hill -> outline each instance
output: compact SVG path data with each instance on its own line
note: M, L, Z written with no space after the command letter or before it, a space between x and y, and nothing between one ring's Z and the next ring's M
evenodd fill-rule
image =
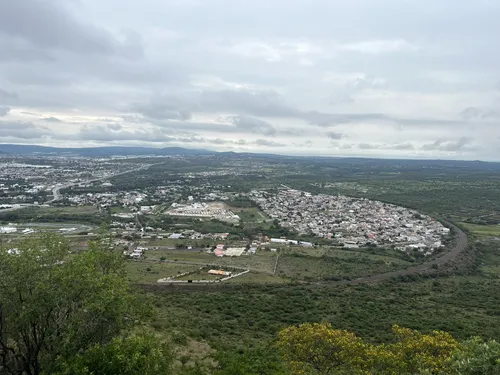
M0 144L0 154L27 155L37 154L48 155L69 155L95 157L137 155L153 155L157 156L178 155L205 155L214 154L214 152L200 149L189 149L178 147L159 148L145 147L122 147L118 146L104 147L72 148L64 148L33 145Z

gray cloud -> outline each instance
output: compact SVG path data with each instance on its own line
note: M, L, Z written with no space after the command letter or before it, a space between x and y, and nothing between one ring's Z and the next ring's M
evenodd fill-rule
M343 138L343 134L342 133L334 132L327 132L326 135L329 139L334 140L339 140Z
M200 102L191 106L191 108L209 112L225 111L230 112L238 112L253 116L264 117L290 118L302 120L312 125L327 127L343 124L348 124L362 122L389 122L404 125L441 124L450 125L459 123L455 120L438 120L430 118L402 118L381 113L331 113L319 111L305 111L294 107L290 104L276 91L265 90L236 89L238 90L206 91L201 94Z
M10 138L27 139L25 140L33 139L37 139L48 136L52 136L52 132L48 129L31 123L25 122L10 122L0 121L0 138Z
M475 107L468 107L459 113L459 115L462 119L470 121L471 120L500 120L500 112L494 110L488 109L486 110Z
M393 150L402 151L400 150L407 151L414 150L415 146L409 143L386 144L385 144L384 144L361 143L357 145L357 148L363 150Z
M280 135L296 137L301 136L307 135L308 134L306 130L306 129L293 128L289 127L285 127L281 128L281 126L277 131Z
M95 27L81 22L73 17L65 8L63 2L56 0L49 2L33 0L19 0L17 1L0 1L0 32L26 43L40 50L64 50L81 54L122 54L127 57L132 50L136 53L140 52L140 42L137 38L129 37L122 43L104 29Z
M441 139L429 144L424 144L420 149L427 151L444 151L453 152L462 151L467 149L471 149L470 145L473 140L468 137L461 137L455 141L449 141Z
M181 144L185 143L190 144L194 143L210 145L247 145L249 144L264 145L268 147L277 147L281 144L273 142L267 142L264 140L258 140L254 142L249 142L245 140L241 140L236 141L220 138L207 138L196 135L190 136L173 136L169 133L162 132L161 130L155 129L129 130L123 130L123 127L117 128L114 123L106 126L96 125L88 125L83 127L78 134L70 136L59 136L58 139L79 140L84 140L100 142L137 142L160 143L177 143Z
M241 133L243 131L232 124L212 123L192 122L171 120L161 121L149 120L149 122L171 133L171 134L192 132L194 131L213 132L223 134L237 133ZM142 123L148 122L148 119L143 119Z
M0 106L0 116L5 116L10 112L10 108L5 106Z
M45 117L40 120L42 120L50 122L54 122L56 123L61 122L61 120L55 117L51 116L52 117Z
M137 112L148 118L155 120L187 120L191 118L191 110L185 102L185 101L180 98L170 96L168 97L160 97L152 99L148 102L132 106L132 110Z
M328 126L359 121L370 120L386 120L391 119L387 116L382 114L334 114L317 111L303 111L294 107L285 100L282 95L272 90L260 90L238 89L236 90L206 91L201 94L200 103L200 108L206 111L223 111L243 113L247 115L265 117L292 118L300 119L315 125L324 126Z
M415 148L415 146L409 143L400 143L402 144L397 144L392 146L392 149L397 150L414 150Z
M0 89L0 104L9 104L13 102L18 100L19 98L17 94L18 93L13 92L5 91L7 90Z
M288 104L280 94L272 90L233 89L235 90L204 91L200 94L200 107L205 110L216 111L234 112L265 117L291 117L296 116L299 112Z
M381 147L381 145L374 144L362 143L357 145L358 148L363 150L367 150L380 149Z
M304 144L302 152L328 154L334 149L344 154L443 156L452 152L458 157L500 159L497 140L500 135L497 81L500 53L492 48L500 31L500 5L493 1L459 2L451 0L431 1L362 0L351 2L316 0L292 0L286 3L286 18L281 2L233 2L227 13L227 1L171 1L151 0L144 2L41 0L0 0L0 106L11 109L6 118L14 122L28 118L58 129L68 118L63 134L33 125L52 141L65 136L69 144L118 143L199 143L218 149L236 148L254 151L268 147L280 147L280 153L295 153ZM349 145L342 142L341 134L349 134ZM4 128L3 134L17 130ZM271 141L285 146L269 146Z
M142 129L134 130L124 130L117 132L112 130L106 126L92 126L86 125L75 136L71 136L68 138L73 139L95 141L105 142L116 141L140 141L156 143L159 142L173 142L178 139L160 131L156 131Z
M124 127L120 124L116 123L112 124L108 124L107 127L112 130L114 131L118 131L122 129Z
M236 128L253 133L261 134L271 136L276 135L276 129L272 125L267 122L260 119L248 116L232 116L227 119L232 123Z
M252 143L256 144L254 145L269 147L284 147L288 146L286 144L268 140L266 139L258 139Z

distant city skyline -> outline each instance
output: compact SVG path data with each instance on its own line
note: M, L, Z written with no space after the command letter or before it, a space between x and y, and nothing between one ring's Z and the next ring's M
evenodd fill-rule
M209 0L150 0L134 2L86 0L72 1L17 0L0 2L0 143L31 144L62 147L129 146L194 148L222 151L345 157L481 160L500 161L500 53L496 49L496 35L500 34L500 2L491 0L466 1L394 0L288 0L249 1Z

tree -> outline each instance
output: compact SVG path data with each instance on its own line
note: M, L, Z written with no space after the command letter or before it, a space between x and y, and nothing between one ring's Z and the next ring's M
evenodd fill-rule
M424 334L418 331L394 325L392 329L396 337L396 342L385 345L380 345L376 348L373 368L378 368L380 374L391 374L391 371L395 371L400 374L419 374L423 373L436 374L451 374L451 366L452 354L459 348L459 344L449 333L441 331L433 331L429 334Z
M449 334L445 332L435 331L429 334L425 334L395 325L393 331L397 337L394 343L375 345L367 343L349 331L333 329L329 323L306 323L296 327L288 327L280 332L277 341L277 346L287 367L291 370L292 374L334 374L351 375L362 374L379 375L454 374L452 367L452 355L459 347L458 342Z
M305 323L298 326L289 327L280 331L277 342L277 346L285 363L293 374L320 374L324 375L331 374L362 374L367 347L363 340L349 331L333 329L330 323Z
M173 354L168 344L152 334L148 333L142 333L123 337L117 337L112 339L110 343L103 345L96 344L83 353L76 356L65 361L59 361L57 368L53 375L91 375L95 374L118 375L167 375L171 373L171 366L173 358Z
M4 374L21 375L37 375L43 373L51 373L57 360L73 357L77 353L97 345L106 345L121 332L132 327L135 321L148 313L148 308L137 300L137 297L130 293L124 267L123 257L117 252L110 250L108 241L91 242L87 251L70 257L68 243L63 237L52 234L45 234L40 236L24 240L17 246L18 250L15 254L6 248L0 249L0 372Z
M494 340L485 341L478 337L474 337L469 340L461 344L460 348L453 354L453 367L457 374L466 375L493 375L500 374L500 343Z

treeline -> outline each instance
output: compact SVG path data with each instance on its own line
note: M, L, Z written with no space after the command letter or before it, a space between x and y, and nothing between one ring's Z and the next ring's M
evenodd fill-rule
M21 222L25 223L34 222L56 222L63 223L67 222L72 223L78 222L99 225L109 222L109 218L104 215L96 213L75 213L59 211L55 210L51 212L45 211L43 209L33 208L25 208L25 209L0 213L0 221L7 222Z

